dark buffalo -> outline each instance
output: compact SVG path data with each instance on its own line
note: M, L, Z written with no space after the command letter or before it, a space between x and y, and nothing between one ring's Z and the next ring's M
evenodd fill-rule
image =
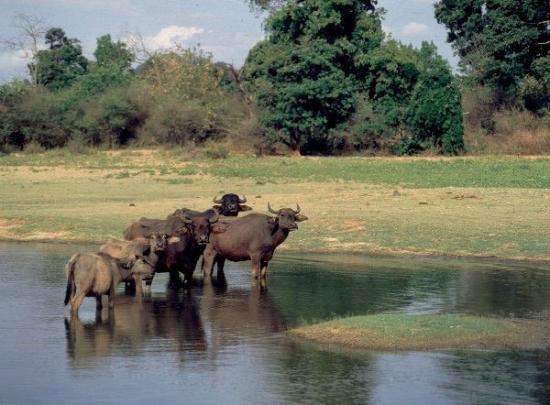
M245 196L241 199L237 194L229 193L222 196L221 200L216 197L212 200L216 205L213 206L213 209L217 211L220 215L225 216L231 217L238 216L239 212L248 211L253 209L249 206L245 204L247 200Z
M291 231L298 229L297 223L309 219L300 213L300 206L296 210L285 208L276 211L268 204L269 212L275 214L275 217L255 213L234 220L229 223L224 223L224 232L212 234L210 243L205 251L202 268L205 280L211 276L214 264L218 262L218 271L222 271L225 259L232 261L242 261L251 260L253 276L265 279L267 275L267 268L276 248L285 241Z
M180 240L176 242L168 243L165 250L159 254L159 258L155 272L169 272L171 285L179 285L179 272L183 273L187 283L191 282L193 272L200 256L209 240L211 231L222 232L224 227L215 227L219 217L218 213L212 210L201 212L186 210L179 210L169 216L164 220L158 220L143 218L129 226L124 232L124 238L129 241L138 238L148 238L155 233L164 233ZM148 285L153 281L147 281Z

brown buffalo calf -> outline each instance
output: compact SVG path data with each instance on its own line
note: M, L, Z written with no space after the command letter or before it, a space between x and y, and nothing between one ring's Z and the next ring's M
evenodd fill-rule
M131 268L125 267L121 261L112 257L105 253L99 252L100 253L82 254L74 254L66 265L67 281L65 301L65 305L70 304L72 314L76 315L85 297L95 297L97 302L97 310L102 310L102 296L106 294L109 298L109 307L113 308L116 288L120 282L132 280L135 274L139 274L140 285L141 283L141 278L144 274L148 276L153 274L154 268L142 259L135 261Z

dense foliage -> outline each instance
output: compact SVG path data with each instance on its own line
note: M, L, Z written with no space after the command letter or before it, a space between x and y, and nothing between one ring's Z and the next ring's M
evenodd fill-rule
M134 55L124 43L112 40L109 34L98 38L94 54L96 61L82 60L78 41L67 38L62 30L51 29L45 37L50 49L40 51L35 59L40 73L40 85L34 86L24 81L13 81L0 86L0 152L27 148L37 150L68 145L78 150L90 145L114 147L132 142L151 144L178 144L201 143L209 139L225 135L245 120L247 112L239 98L227 89L209 56L195 50L180 50L153 53L136 74L132 67ZM58 56L71 54L69 47L80 57L73 59Z
M435 7L435 13L437 20L449 29L448 38L461 58L461 66L471 79L477 84L490 87L493 91L494 102L498 106L522 102L529 110L541 112L544 108L548 108L550 99L550 31L548 27L550 23L550 8L547 0L512 1L508 0L440 0Z
M243 75L261 110L261 122L266 128L264 135L267 142L280 142L303 153L333 153L339 150L388 148L398 153L412 153L427 149L435 149L447 153L458 153L462 147L462 133L460 96L448 65L435 54L435 48L427 44L419 51L392 40L386 40L381 27L381 15L375 8L376 2L361 0L304 0L288 2L272 12L266 23L268 37L251 50L243 70ZM411 108L413 99L426 105L432 102L433 111L423 108ZM435 78L433 86L426 82Z

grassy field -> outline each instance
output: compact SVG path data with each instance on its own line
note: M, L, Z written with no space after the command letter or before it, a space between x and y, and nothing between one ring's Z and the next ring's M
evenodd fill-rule
M264 213L268 200L276 207L301 205L304 213L309 217L282 247L294 251L412 253L479 256L550 261L550 158L506 157L424 158L322 158L274 157L260 158L240 156L222 160L212 160L190 155L182 150L143 150L97 151L76 155L64 150L56 150L41 154L15 154L0 156L0 238L16 240L47 240L100 242L111 236L119 237L126 224L142 216L163 217L177 208L186 207L204 209L212 205L212 196L226 192L246 193L250 205Z
M459 348L542 348L550 346L550 328L543 321L495 319L453 314L419 315L393 314L377 314L373 315L350 317L295 329L290 331L291 335L324 344L333 344L362 349L379 350L421 350Z

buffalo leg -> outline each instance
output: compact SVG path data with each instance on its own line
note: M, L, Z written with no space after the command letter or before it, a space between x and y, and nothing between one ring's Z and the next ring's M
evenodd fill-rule
M70 301L71 311L72 314L78 314L79 307L80 307L85 297L85 295L80 292L77 292L71 299Z
M258 254L257 256L253 256L251 257L252 271L252 276L255 278L259 278L260 274L260 270L261 262L260 257Z
M181 280L179 275L179 271L170 271L169 276L169 287L178 289L177 288L181 287Z
M261 264L261 277L262 279L266 279L267 277L268 266L268 262L264 261L262 261Z
M96 297L96 309L97 311L101 311L103 307L102 300L102 295L100 294L99 293Z
M210 245L207 245L203 253L202 266L203 280L207 280L211 277L216 259L216 253Z
M224 273L224 270L225 258L222 257L218 255L217 259L216 257L217 271L217 278L223 277Z
M110 289L108 293L108 303L109 309L113 309L114 307L114 300L116 293L116 283L114 282L112 282Z
M146 280L145 285L145 290L146 294L151 294L151 287L153 280L153 278L150 278Z
M142 293L143 293L142 286L142 279L140 274L134 274L135 288L135 293L136 297L141 297Z

